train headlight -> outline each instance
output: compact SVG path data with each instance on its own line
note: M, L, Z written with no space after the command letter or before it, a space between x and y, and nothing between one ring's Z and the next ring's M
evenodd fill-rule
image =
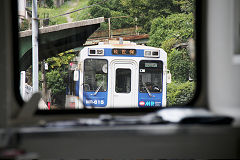
M89 55L95 55L96 54L96 50L90 50L89 53Z
M157 51L153 51L152 54L152 56L157 57L159 57L159 52Z
M144 52L144 56L147 57L159 57L160 53L159 55L159 51L153 51L147 50L145 51Z
M144 56L150 57L151 55L151 51L145 51L144 54Z
M99 56L104 55L104 50L102 49L90 49L89 51L89 55Z
M97 54L99 55L103 55L103 50L97 50Z

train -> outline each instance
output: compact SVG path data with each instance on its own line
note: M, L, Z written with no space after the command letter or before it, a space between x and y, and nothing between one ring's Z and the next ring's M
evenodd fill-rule
M167 67L167 54L163 49L142 45L138 45L135 43L128 41L123 41L120 37L120 41L112 40L105 42L101 42L97 45L93 46L87 46L82 49L74 62L71 62L71 68L73 76L74 86L74 91L69 86L66 96L65 108L77 109L94 107L95 108L128 108L157 107L166 107L167 83L171 82L171 74Z

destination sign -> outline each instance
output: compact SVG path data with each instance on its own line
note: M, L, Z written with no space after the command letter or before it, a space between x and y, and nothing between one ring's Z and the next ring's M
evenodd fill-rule
M112 54L115 55L136 55L136 49L112 49Z
M148 67L155 68L157 67L157 63L145 63L145 67L148 68Z

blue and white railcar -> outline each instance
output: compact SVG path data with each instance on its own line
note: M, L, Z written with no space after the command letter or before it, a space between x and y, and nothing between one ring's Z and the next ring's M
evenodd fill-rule
M81 50L78 59L78 66L75 72L77 75L75 73L76 95L71 97L66 100L66 107L77 108L91 107L98 108L104 108L147 107L166 107L167 69L167 54L163 49L140 45L124 41L122 44L112 42L106 44L101 42L99 45L86 47Z

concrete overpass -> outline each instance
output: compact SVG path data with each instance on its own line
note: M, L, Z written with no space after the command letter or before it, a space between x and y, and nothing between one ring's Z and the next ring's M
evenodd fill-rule
M100 18L91 19L75 22L56 25L42 28L39 29L39 61L56 55L64 51L83 46L89 36L96 30L100 27L100 23L104 22L104 17L100 17ZM19 33L20 39L20 57L20 69L22 70L26 70L32 63L32 31L30 30L26 30L28 31L23 31Z

